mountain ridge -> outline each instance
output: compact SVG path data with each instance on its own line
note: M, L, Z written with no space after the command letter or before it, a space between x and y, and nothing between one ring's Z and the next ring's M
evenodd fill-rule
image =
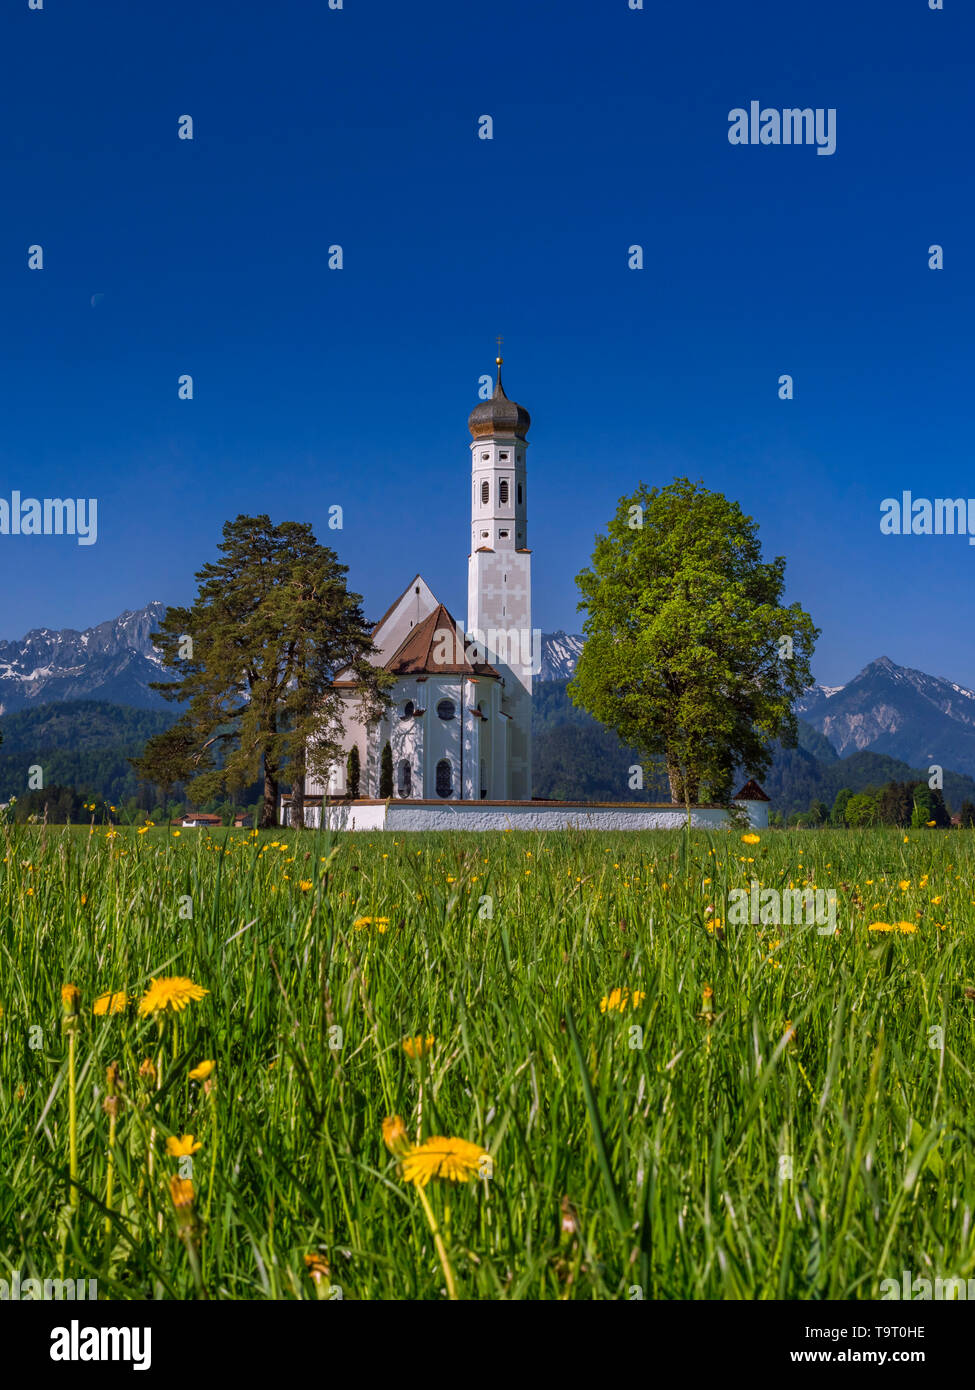
M975 692L959 683L900 665L883 655L866 664L851 680L840 686L811 685L796 704L796 713L826 741L838 759L863 750L896 759L916 768L938 765L975 777ZM130 610L84 630L35 628L19 640L0 641L0 717L49 703L94 699L131 708L153 710L174 709L150 684L168 675L151 638L167 608L161 600L153 600L140 609ZM540 681L565 681L573 675L585 638L561 629L542 635Z

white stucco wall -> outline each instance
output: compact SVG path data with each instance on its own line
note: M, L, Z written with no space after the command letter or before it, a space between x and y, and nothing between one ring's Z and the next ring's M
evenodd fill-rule
M385 830L398 832L441 830L554 830L572 828L596 830L682 829L686 823L686 812L678 807L623 804L614 806L585 803L506 803L449 801L427 805L393 800L388 803L349 803L325 807L327 827L336 830ZM727 825L729 817L724 809L713 807L695 807L691 809L691 827L719 829ZM746 811L753 829L768 827L768 802L747 801L735 803ZM305 809L309 829L321 823L318 807Z

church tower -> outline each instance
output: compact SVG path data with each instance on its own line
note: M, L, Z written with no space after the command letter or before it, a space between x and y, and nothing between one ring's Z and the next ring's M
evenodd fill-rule
M532 670L534 649L531 613L531 554L528 548L526 456L530 413L506 397L501 380L502 357L497 357L497 383L492 397L478 405L470 414L472 472L471 552L469 561L468 634L504 679L501 720L506 729L505 786L493 793L498 799L529 800L532 794L531 723Z

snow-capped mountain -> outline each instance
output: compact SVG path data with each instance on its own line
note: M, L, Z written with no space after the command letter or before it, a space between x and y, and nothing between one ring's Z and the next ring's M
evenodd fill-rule
M152 643L152 635L167 608L161 601L152 601L141 609L130 611L81 632L71 629L35 629L19 640L0 641L0 715L55 701L94 699L141 708L172 708L148 684L166 677L159 654ZM585 639L559 631L542 635L541 680L569 680Z
M884 656L867 665L853 680L840 687L813 686L797 705L797 713L826 737L841 756L865 749L897 757L916 767L938 765L975 776L975 693L956 683L909 668L900 667Z
M567 680L573 675L577 661L585 640L581 635L570 635L561 630L549 634L542 634L541 645L541 663L540 680Z
M937 764L975 777L975 692L956 683L897 665L885 656L870 663L849 683L836 687L812 686L798 703L796 712L827 739L841 757L863 750L890 755L918 768ZM149 684L167 676L151 637L167 606L155 601L83 631L36 629L18 641L0 641L0 716L51 702L92 699L145 709L173 709ZM584 637L559 631L542 635L541 680L563 681L571 678L584 643Z
M149 682L165 678L165 670L150 638L167 606L155 600L139 610L129 611L84 631L35 629L19 640L0 641L0 714L6 714L48 702L90 698L143 708L170 708L160 695L149 689Z

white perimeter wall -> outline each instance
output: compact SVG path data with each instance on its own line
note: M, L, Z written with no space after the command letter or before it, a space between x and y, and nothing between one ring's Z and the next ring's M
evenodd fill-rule
M325 807L327 827L337 830L400 831L460 830L553 830L569 828L616 830L681 829L686 823L686 811L678 807L609 806L566 803L534 803L495 805L473 802L447 802L437 805L419 805L395 801L373 804L351 803ZM691 825L695 828L722 828L728 824L728 813L721 808L691 807ZM736 802L746 813L753 828L766 828L768 821L768 802ZM318 826L320 819L319 808L305 808L308 827Z

